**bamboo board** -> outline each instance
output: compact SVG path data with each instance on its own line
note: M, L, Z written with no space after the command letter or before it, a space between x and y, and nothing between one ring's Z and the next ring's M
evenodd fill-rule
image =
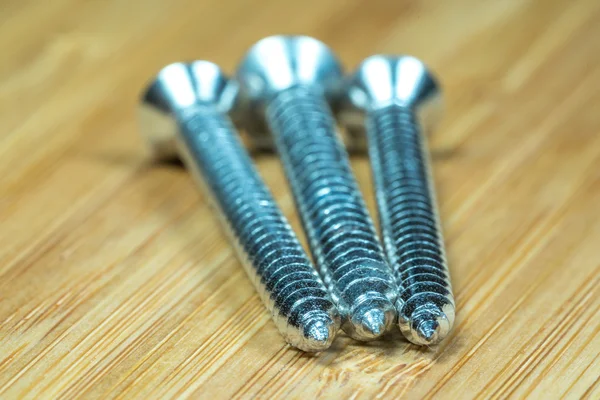
M600 2L593 0L415 1L139 0L74 1L3 0L0 9L0 398L351 398L553 398L600 398L600 167ZM395 334L380 343L358 344L341 335L329 351L312 357L285 346L245 275L211 210L182 167L152 164L138 135L135 114L137 95L148 79L168 62L199 58L212 59L231 72L245 50L259 38L276 33L302 33L316 36L331 45L350 69L372 53L408 53L424 59L440 76L446 92L446 116L431 140L436 181L458 311L453 335L437 348L416 348ZM298 232L299 224L278 161L269 155L256 158L261 172ZM373 203L368 160L357 155L352 162L372 211Z

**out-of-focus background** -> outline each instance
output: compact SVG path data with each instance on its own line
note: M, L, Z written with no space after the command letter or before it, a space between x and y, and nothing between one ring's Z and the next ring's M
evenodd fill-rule
M185 0L5 0L0 3L0 355L0 398L212 398L247 397L340 398L405 397L410 398L600 397L600 272L600 3L596 0L379 0L375 1ZM151 162L138 133L135 108L141 88L163 66L176 60L209 59L232 71L246 49L258 39L278 32L314 35L331 46L350 71L362 58L375 53L408 53L424 59L438 74L446 92L446 117L431 138L436 182L458 312L453 334L436 348L417 348L395 334L381 342L360 345L341 334L329 351L312 357L285 346L234 254L213 213L183 168ZM258 167L300 235L299 224L277 158L257 156ZM352 159L368 203L373 210L370 173L367 157L357 156Z

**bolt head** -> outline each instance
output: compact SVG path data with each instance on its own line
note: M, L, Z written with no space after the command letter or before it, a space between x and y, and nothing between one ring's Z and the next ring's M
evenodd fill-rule
M440 85L433 74L423 62L411 56L375 55L364 60L358 67L354 74L347 79L344 86L344 94L339 119L348 131L348 136L357 141L364 141L364 115L365 111L381 108L391 104L398 104L412 109L418 116L425 130L429 130L434 127L441 117L442 98Z
M161 160L174 159L178 157L176 146L176 136L179 129L177 121L177 115L186 109L197 104L213 104L220 112L227 113L234 107L237 97L237 84L229 79L215 63L200 60L191 62L179 62L168 65L159 72L152 82L148 84L141 96L139 108L139 113L141 133L148 143L154 157Z
M332 105L340 99L343 82L343 73L341 65L331 50L323 43L313 38L305 36L292 36L280 35L265 38L254 44L246 54L239 65L236 76L240 86L240 106L237 121L257 142L258 147L271 147L267 126L264 116L265 107L268 101L279 92L297 85L307 85L321 91Z

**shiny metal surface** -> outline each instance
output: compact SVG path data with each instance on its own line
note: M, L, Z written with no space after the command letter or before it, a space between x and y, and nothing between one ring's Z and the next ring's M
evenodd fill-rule
M192 172L211 199L236 246L244 266L283 337L291 345L305 351L323 351L331 345L340 323L339 315L321 280L259 175L238 137L226 113L234 103L237 90L235 84L227 79L216 65L205 61L198 61L190 63L176 63L163 68L144 94L141 109L144 132L156 154L163 155L171 154L175 142L186 165ZM154 140L158 131L162 140Z
M434 190L430 173L429 158L425 136L422 132L422 124L418 115L438 103L441 97L439 86L424 64L415 58L404 56L371 56L363 62L348 83L347 90L348 100L352 107L348 113L364 112L366 117L366 128L384 246L400 287L397 305L399 316L399 327L408 340L418 345L429 345L438 343L448 334L454 322L455 308L445 255Z
M275 144L282 161L317 266L335 301L342 316L342 329L352 337L359 340L374 340L392 327L396 316L395 303L397 295L397 287L391 270L386 261L350 166L347 153L338 137L334 120L327 101L334 101L339 97L342 80L341 67L331 51L322 43L312 38L299 36L276 36L261 40L250 49L240 65L237 73L245 114L242 124L251 132L266 123L273 135Z

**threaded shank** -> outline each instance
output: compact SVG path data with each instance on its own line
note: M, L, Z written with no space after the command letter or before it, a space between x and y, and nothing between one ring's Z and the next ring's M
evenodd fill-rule
M424 138L421 133L414 114L410 109L397 105L390 105L383 108L369 111L366 117L369 146L384 246L399 286L398 308L400 328L408 339L417 344L432 344L441 340L448 332L454 321L454 303L444 251L435 196L429 168L429 159Z
M202 105L187 110L179 116L180 128L179 144L187 164L210 196L220 212L222 219L235 243L246 270L280 331L288 343L305 351L319 351L329 347L339 324L339 316L321 280L308 259L292 230L277 206L238 138L229 120L210 105Z
M350 166L347 154L336 133L335 123L324 97L307 87L293 87L280 93L267 104L266 118L274 135L276 145L289 181L316 264L342 315L342 328L352 337L362 340L373 339L389 329L395 317L394 303L397 295L397 288L391 270L387 264Z

